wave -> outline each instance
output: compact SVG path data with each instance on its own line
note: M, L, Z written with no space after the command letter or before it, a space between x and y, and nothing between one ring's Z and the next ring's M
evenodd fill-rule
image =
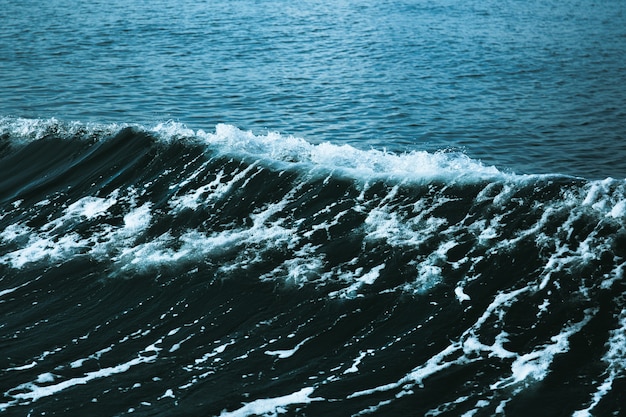
M193 131L173 122L147 127L124 125L88 125L47 120L0 119L0 162L4 174L0 182L0 309L8 316L5 341L18 340L3 347L0 380L7 388L1 410L56 406L81 393L86 411L92 398L108 399L105 387L112 383L122 390L141 379L136 390L149 400L134 399L134 410L166 412L176 406L210 415L275 414L286 410L329 415L395 413L409 410L430 416L465 413L521 415L549 396L572 414L618 409L619 385L624 377L624 270L626 266L626 182L609 178L598 182L556 175L517 175L500 171L458 153L394 153L306 141L274 133L258 135L221 124L213 132ZM169 375L150 382L149 373L166 366ZM579 382L575 402L566 381ZM82 319L68 322L66 310ZM245 387L240 391L226 390L234 384ZM109 412L129 411L110 405ZM67 328L57 329L54 322L67 323Z
M101 125L76 122L61 122L55 119L42 120L36 119L6 118L0 118L0 134L18 142L37 140L53 135L66 138L100 138L110 136L122 129L133 129L153 135L163 142L182 140L189 142L202 143L221 153L250 157L272 163L314 165L322 169L344 172L356 177L369 177L376 176L414 181L438 179L445 180L457 180L466 179L470 181L478 179L504 177L505 175L493 166L486 166L458 152L443 151L432 153L421 151L400 154L373 149L361 150L349 145L337 145L326 142L315 145L297 137L281 135L275 132L270 132L265 135L256 135L249 131L243 131L231 125L217 124L214 133L208 133L202 130L194 131L177 122L160 123L152 127L146 127L138 125L118 124Z

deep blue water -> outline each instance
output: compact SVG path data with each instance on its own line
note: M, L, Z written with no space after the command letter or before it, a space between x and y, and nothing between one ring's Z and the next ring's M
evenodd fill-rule
M312 142L350 143L363 149L418 150L459 149L491 166L520 173L559 173L595 178L626 178L626 113L624 109L626 77L626 6L622 0L548 1L305 1L293 2L257 0L197 2L184 0L143 2L115 0L105 2L58 0L45 2L28 1L4 3L0 11L0 115L88 122L140 123L150 125L171 119L195 129L212 130L218 122L257 132L273 131L305 138Z
M626 89L626 3L619 1L301 1L131 1L85 2L56 0L0 3L0 414L10 416L401 416L608 416L626 413Z

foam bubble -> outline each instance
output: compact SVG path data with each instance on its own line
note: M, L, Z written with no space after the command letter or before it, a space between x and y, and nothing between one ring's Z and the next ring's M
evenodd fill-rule
M26 400L35 401L41 398L50 396L73 386L85 384L94 379L103 378L116 374L122 373L139 364L144 363L153 362L156 357L148 357L140 356L126 362L113 366L86 373L84 376L64 380L55 384L45 385L38 385L38 384L50 382L54 381L54 376L50 374L39 375L37 381L21 384L5 393L17 400ZM11 394L14 390L15 394Z
M367 150L358 149L346 144L340 145L329 143L312 144L300 138L281 135L275 132L270 132L264 135L256 135L249 131L243 131L231 125L218 124L215 129L215 133L207 133L200 130L195 134L211 145L219 145L220 150L289 163L311 164L345 172L356 177L375 177L379 176L402 179L423 180L441 179L446 180L471 181L506 177L507 176L493 166L487 166L460 153L442 152L431 153L423 151L416 151L400 154L373 149Z
M273 398L259 399L246 404L242 407L234 411L230 412L223 410L219 417L243 417L253 415L267 415L269 414L276 415L278 410L290 405L311 403L313 401L323 401L323 398L310 398L314 391L314 388L310 387L306 387L291 394Z
M609 331L609 338L606 344L607 351L601 359L608 365L605 374L605 378L597 387L587 408L578 410L571 415L574 417L586 417L596 415L592 411L600 402L613 388L614 381L619 378L622 378L626 372L626 309L623 308L617 316L618 322L618 327Z
M625 217L626 215L626 200L622 200L615 204L611 210L607 215L608 216L615 218Z
M92 219L104 215L110 207L114 205L117 201L116 199L117 191L116 191L107 199L89 196L81 199L71 204L66 210L66 215L71 216L82 216L88 219Z
M379 177L418 181L439 180L467 182L511 177L493 166L488 166L459 152L440 151L432 153L418 150L404 153L397 153L374 149L362 150L346 144L336 144L328 142L313 144L302 138L271 132L264 134L255 134L227 124L217 124L213 133L200 130L195 131L181 123L170 121L159 123L150 127L134 124L103 124L60 121L56 119L32 119L1 117L0 122L0 135L5 134L9 136L15 141L27 141L38 140L50 135L64 137L99 138L108 137L125 128L131 127L154 135L164 142L181 141L202 142L221 153L245 155L256 159L260 158L272 163L301 164L343 172L357 178L368 177Z
M151 214L150 209L152 205L151 203L146 203L132 210L124 216L124 227L123 232L130 235L147 228L150 223L151 219Z
M264 352L266 355L275 356L279 358L279 359L283 359L288 358L294 355L305 343L311 339L313 338L311 337L307 337L302 341L295 346L294 348L290 349L271 351L266 351Z
M380 271L384 269L386 265L384 263L373 268L365 274L359 276L358 273L362 272L362 269L357 270L357 274L348 274L347 280L344 276L344 279L353 283L349 286L338 291L331 292L328 296L333 297L339 296L341 298L353 298L359 296L358 290L365 285L372 285L379 277Z
M372 349L367 349L369 350L359 352L359 357L355 358L351 367L345 370L344 370L343 374L355 373L359 371L358 367L361 363L364 358L369 354L371 354L375 351Z
M107 136L112 134L129 125L125 124L109 124L83 123L76 121L60 121L55 118L45 119L36 119L5 117L0 117L0 136L9 136L11 140L20 143L25 143L41 139L51 135L64 138L74 137L89 138L94 138Z
M462 287L459 286L455 288L454 292L459 302L468 301L472 300L471 299L470 296L465 293Z

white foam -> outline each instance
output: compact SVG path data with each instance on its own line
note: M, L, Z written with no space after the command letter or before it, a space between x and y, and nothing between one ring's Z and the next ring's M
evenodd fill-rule
M276 276L284 276L284 279L289 283L293 283L300 286L311 280L316 278L323 267L324 263L322 256L317 256L312 253L307 256L302 256L304 251L298 251L292 259L285 260L280 268L283 268L283 271L280 275L276 274L276 270L271 272Z
M254 415L274 415L287 412L284 408L290 405L309 403L315 401L323 401L323 398L311 398L315 388L305 387L300 390L290 394L279 397L262 399L258 399L252 402L246 404L237 410L229 412L225 410L221 412L220 417L246 417Z
M131 235L147 228L151 221L151 214L150 209L152 205L151 203L145 203L142 205L132 210L124 216L124 226L123 233L127 235Z
M3 290L0 291L0 298L17 290L28 285L33 282L37 280L38 278L34 280L30 280L22 284L12 288L10 288Z
M91 360L96 360L100 359L101 356L106 353L112 351L113 347L113 345L111 345L96 352L92 354L88 357L75 360L70 363L70 367L73 368L79 368L88 360L93 359Z
M175 396L172 389L167 389L164 393L164 394L159 397L158 396L158 400L161 400L165 398L174 398L175 400Z
M506 339L505 335L496 339L493 346L487 346L479 342L476 334L480 331L480 327L486 322L489 317L500 312L514 301L518 295L528 290L528 286L511 292L498 294L479 319L456 340L452 342L438 353L432 356L424 363L416 367L397 381L378 386L370 389L359 391L349 395L348 398L352 398L397 389L401 387L406 390L415 385L422 386L425 379L450 367L474 362L480 359L480 355L469 355L475 352L486 351L503 358L515 357L515 354L504 349L501 344ZM465 354L459 356L459 352Z
M120 129L129 126L124 124L109 124L83 123L75 121L67 122L63 122L54 118L46 119L35 119L4 117L0 117L0 136L5 135L9 135L12 140L20 142L28 142L41 139L51 134L62 137L68 137L83 136L88 138L98 136L103 136L112 134Z
M307 337L302 341L295 346L294 348L285 350L267 351L263 352L267 355L273 356L277 356L278 358L283 359L288 358L294 355L300 348L302 346L308 341L313 338L311 337Z
M626 193L624 181L607 178L607 179L591 182L585 187L587 191L582 202L582 206L587 206L601 213L604 213L607 217L620 218L626 216Z
M184 125L177 122L169 121L160 123L148 130L158 135L162 140L169 141L176 140L184 138L189 138L195 135L195 132Z
M132 206L124 217L124 227L116 227L104 222L92 226L88 237L81 237L78 233L65 231L74 229L75 225L107 215L110 208L120 202L119 191L115 190L106 198L91 196L86 196L72 203L57 217L52 219L37 229L32 228L21 222L15 223L7 227L0 235L0 240L17 244L18 249L0 256L0 262L18 269L24 267L26 264L45 260L54 261L69 259L76 253L87 253L97 258L102 257L109 259L113 258L112 253L131 246L140 233L148 227L151 221L151 203L146 203L138 207L134 207L134 196L128 197Z
M454 292L459 302L468 301L472 300L471 299L470 296L466 294L461 286L459 286L455 288Z
M6 371L20 371L34 368L37 364L36 360L32 362L21 366L15 367L6 368Z
M25 400L36 401L41 398L53 395L61 391L73 386L85 384L92 380L109 376L125 372L137 365L154 361L155 357L147 357L139 356L124 363L111 367L103 368L97 371L88 372L85 376L68 379L55 384L40 386L36 383L49 382L49 380L32 382L21 384L7 392L10 396L17 400ZM18 392L15 394L10 394L12 390Z
M505 175L494 167L487 166L460 153L442 152L431 153L420 151L399 154L374 149L366 150L357 149L350 145L340 145L329 143L312 144L301 138L272 132L256 135L249 131L243 131L231 125L223 124L216 125L214 133L201 130L195 131L180 123L170 121L151 127L133 126L156 135L165 142L180 140L201 141L223 153L242 154L275 162L321 166L350 173L357 176L379 176L418 180L440 179L471 180L500 177ZM61 122L55 119L46 120L2 117L0 121L0 134L9 134L13 140L31 141L40 139L51 133L67 137L83 136L88 137L107 136L131 125L123 124L85 124L78 122Z
M612 178L608 178L603 180L598 181L594 181L590 183L587 193L582 203L584 205L590 206L598 210L604 210L606 206L606 198L607 194L610 194L610 189L611 185L616 182Z
M92 219L104 215L109 208L117 202L116 195L117 197L117 190L107 199L96 197L87 196L71 204L65 211L67 216L82 216L88 219Z
M47 372L49 373L45 373L38 375L38 376L36 380L37 383L44 383L53 382L55 378L55 376L51 373Z
M602 398L612 390L614 381L618 378L623 378L626 373L626 308L623 308L617 316L618 323L618 327L610 331L609 339L606 344L606 352L601 359L608 365L605 372L605 379L598 385L589 405L587 408L575 412L572 417L586 417L594 415L593 410L600 402ZM619 300L623 301L625 297L621 296Z
M224 352L227 347L236 343L234 339L228 342L216 347L212 351L205 354L200 358L195 359L194 363L197 365L201 364L205 362L209 359L214 357Z
M287 136L274 132L257 135L249 131L243 131L231 125L221 124L216 125L214 133L208 133L202 130L195 132L179 124L171 123L167 125L160 125L154 130L167 137L186 136L195 136L222 152L242 154L258 158L264 158L271 161L292 164L307 164L326 167L335 170L340 170L358 177L375 177L380 176L415 180L438 179L473 180L505 176L494 167L489 167L460 153L441 152L431 153L420 151L398 154L373 149L361 150L348 145L338 145L326 142L318 144L312 144L301 138Z
M282 226L279 221L267 224L266 219L279 208L274 205L270 205L264 210L250 216L253 221L252 227L233 229L207 234L192 230L185 233L178 238L174 238L167 233L149 242L124 248L123 252L115 259L122 264L122 269L142 269L154 266L172 264L182 260L200 259L205 256L244 245L260 245L265 248L287 246L298 238L296 233L291 233L291 230ZM145 215L141 216L137 215L137 220L131 223L137 228L146 227L149 222L149 216ZM237 265L242 266L245 261L237 258Z
M46 258L57 259L62 259L74 251L72 250L83 246L80 237L73 233L68 235L62 236L56 243L52 238L35 234L30 236L27 246L12 252L6 254L0 258L0 262L11 265L14 268L19 269L28 263L40 261Z
M615 204L611 210L607 215L608 216L615 218L625 217L626 215L626 200L622 200Z
M379 277L380 271L384 269L386 265L384 263L373 268L365 274L361 275L362 269L358 269L354 274L350 273L344 273L341 279L353 283L347 287L340 290L331 292L328 296L333 297L337 297L351 299L361 295L357 292L365 285L372 285Z
M6 227L0 234L0 240L7 242L9 242L23 236L30 234L33 230L31 228L21 223L14 223Z
M172 353L180 349L180 348L182 344L196 336L196 334L194 333L190 333L185 337L172 345L169 350L170 353ZM174 329L169 332L168 331L167 337L173 336L174 334L179 333L177 332L181 329L180 327Z
M176 210L179 211L184 208L196 209L203 201L201 198L203 194L215 190L221 183L222 178L224 174L223 170L216 174L216 178L211 182L200 187L199 188L184 195L175 197L170 200L170 206Z
M478 335L489 318L495 315L500 322L504 313L521 294L530 291L533 287L525 287L520 289L498 294L487 308L481 317L456 340L396 381L384 384L368 389L355 392L347 397L349 399L394 390L400 390L395 394L396 398L410 394L414 385L422 387L426 379L451 367L462 366L481 360L485 357L483 353L487 353L488 357L511 361L511 375L501 379L489 387L490 393L488 399L478 399L468 415L472 415L490 404L493 397L493 391L504 390L507 397L517 394L530 383L544 379L556 355L566 352L569 347L569 338L586 326L597 311L592 309L585 310L585 315L581 321L569 324L550 339L550 342L530 352L523 354L515 353L504 348L504 343L508 342L508 334L502 331L496 336L493 345L486 345L480 342ZM437 415L448 410L448 406L455 410L454 403L467 401L469 397L461 397L451 403L443 404L436 409L429 411L427 415ZM623 357L626 349L622 348L617 355ZM615 335L620 334L622 338L626 338L620 330L615 330ZM382 401L374 408L378 410L386 401ZM501 401L499 406L500 410L507 401ZM603 384L600 389L605 389L608 384ZM362 414L368 413L364 409ZM615 344L621 345L622 341Z
M555 356L569 350L569 338L574 334L580 331L591 319L597 311L590 309L585 311L585 317L579 322L567 326L558 334L551 337L551 342L528 353L518 356L511 366L511 376L502 380L492 385L492 388L505 388L509 386L517 384L523 381L540 381L544 379Z
M252 170L256 168L256 162L248 166L244 169L236 173L227 181L223 181L224 175L224 171L222 170L216 174L216 178L207 184L205 184L194 190L184 195L175 197L170 202L170 206L178 211L184 208L196 209L201 204L205 203L211 199L217 199L232 189L234 185L245 178L247 183L256 173L249 177L247 176Z
M616 282L620 282L626 275L626 261L625 261L615 267L611 273L607 275L601 283L601 289L610 289Z
M18 137L24 139L39 139L59 125L60 123L54 118L45 120L41 119L11 118L3 117L0 120L0 135L10 135L13 137Z
M358 367L362 361L368 354L371 354L375 351L372 349L367 349L369 350L359 352L359 356L354 360L352 366L344 371L343 374L355 373L359 371Z

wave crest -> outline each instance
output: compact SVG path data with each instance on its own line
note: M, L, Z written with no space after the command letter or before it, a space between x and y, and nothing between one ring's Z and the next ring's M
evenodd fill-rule
M325 142L316 144L299 137L272 132L258 134L227 124L218 124L213 132L191 129L180 123L171 121L159 123L151 127L128 124L103 124L60 121L56 119L34 119L5 117L0 119L0 135L16 143L26 143L52 136L96 140L103 140L129 127L154 136L163 142L188 141L205 144L215 152L253 158L280 165L300 165L307 169L322 168L358 178L390 178L403 181L453 180L467 182L509 178L513 174L507 174L492 166L488 166L460 152L440 151L433 153L419 150L403 153L397 153L376 149L360 149L350 145Z

